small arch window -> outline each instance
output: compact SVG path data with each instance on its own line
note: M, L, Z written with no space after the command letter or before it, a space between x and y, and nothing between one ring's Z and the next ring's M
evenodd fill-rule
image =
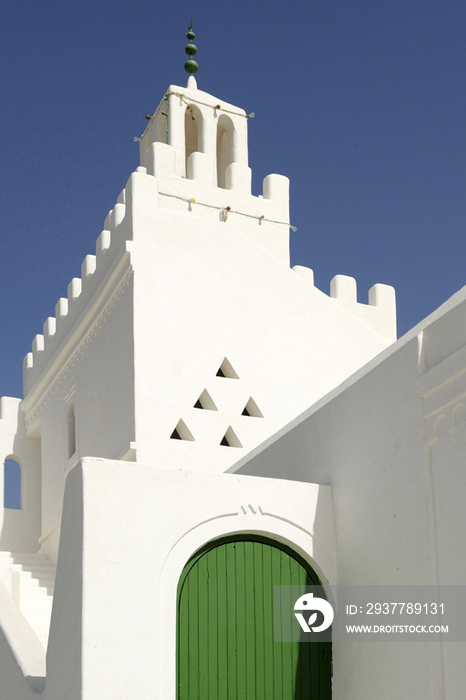
M199 109L194 105L187 105L185 112L185 148L186 170L186 176L188 172L188 159L191 154L202 150L201 137L201 131L202 115Z
M168 143L168 118L167 113L165 108L165 111L161 111L156 118L155 135L155 141L158 142Z
M76 431L75 408L75 403L73 398L68 402L67 409L67 455L69 460L75 453L76 451Z
M230 118L225 115L221 115L218 120L217 133L217 186L224 189L226 186L226 172L227 168L233 161L233 124Z
M149 133L148 133L145 139L144 145L145 149L147 152L152 145L153 143L152 135Z
M17 459L13 457L7 457L4 462L4 508L20 510L22 506L21 503L21 467Z

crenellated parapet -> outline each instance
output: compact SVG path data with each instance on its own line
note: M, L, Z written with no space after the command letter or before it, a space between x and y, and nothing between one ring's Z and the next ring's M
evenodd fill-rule
M233 225L285 263L289 265L289 178L273 174L264 179L262 196L253 196L251 192L251 171L248 165L247 138L248 115L242 110L198 90L191 81L189 88L170 87L140 140L141 165L131 176L113 208L108 214L96 245L96 254L86 256L81 267L81 277L72 279L68 287L67 296L57 302L54 317L49 317L44 324L43 332L34 338L31 351L25 358L23 368L24 394L27 395L73 330L84 311L92 302L97 289L128 247L128 242L158 226L159 210L171 210L193 217L193 222L205 218Z
M128 242L132 232L124 230L120 225L125 216L125 207L126 193L123 189L114 208L108 215L105 222L105 228L97 239L95 255L86 255L81 266L81 278L74 277L67 287L67 296L59 299L55 307L55 316L48 317L43 325L43 333L36 335L32 343L32 351L25 356L23 363L23 391L26 398L53 359L62 353L71 352L65 347L85 314L89 312L88 325L94 323L98 308L92 314L92 306L96 304L99 296L107 297L122 278L129 264Z
M378 283L369 289L368 296L368 304L364 304L357 301L357 284L354 278L343 275L336 275L330 282L330 297L340 304L348 311L357 317L381 336L393 343L397 338L396 327L396 299L395 290L392 286ZM294 271L314 286L314 273L310 268L299 266L293 266Z
M131 176L105 220L104 229L97 240L95 255L86 255L81 267L81 277L73 278L68 286L67 295L56 302L55 315L46 319L41 334L36 335L22 368L25 398L42 378L47 384L58 379L44 374L55 359L68 357L68 365L77 347L78 335L91 336L105 305L124 281L131 267L131 242L139 243L160 230L167 210L180 217L180 223L186 230L201 231L205 218L216 222L220 234L225 225L233 236L239 230L285 264L289 265L289 179L273 173L264 179L262 196L253 196L251 192L251 171L248 164L247 141L248 116L243 110L223 102L199 90L192 85L186 88L171 86L140 140L141 164ZM369 305L357 303L356 282L351 278L339 275L332 280L330 297L389 341L396 339L395 302L394 289L385 285L376 285L369 291ZM313 285L313 272L298 266L295 270ZM32 405L40 393L38 389Z

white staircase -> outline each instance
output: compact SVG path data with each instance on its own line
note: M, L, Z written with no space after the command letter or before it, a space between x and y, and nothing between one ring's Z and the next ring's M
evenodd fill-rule
M19 572L20 578L19 606L22 613L46 650L48 640L54 588L56 568L45 554L0 552L0 567L15 569Z

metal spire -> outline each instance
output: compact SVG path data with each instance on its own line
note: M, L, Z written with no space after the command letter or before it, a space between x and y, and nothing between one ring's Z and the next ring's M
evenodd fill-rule
M198 71L199 67L198 63L193 59L197 52L197 47L191 41L196 37L192 30L193 26L193 22L192 18L188 28L187 39L189 40L189 44L185 48L186 54L190 57L188 61L185 62L184 67L186 72L192 76Z

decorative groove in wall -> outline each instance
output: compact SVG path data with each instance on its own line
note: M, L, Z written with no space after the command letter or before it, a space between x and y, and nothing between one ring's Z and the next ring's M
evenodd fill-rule
M254 507L250 504L246 505L248 506L241 506L240 510L238 511L238 515L251 515L249 514L256 515L262 515L264 514L262 510L261 506Z
M217 411L218 410L215 404L208 391L204 390L200 395L198 399L194 405L194 408Z
M251 387L246 387L226 355L218 367L206 381L205 387L191 405L195 412L183 415L184 426L191 425L197 437L185 438L176 427L170 435L170 439L187 439L203 444L207 442L223 447L244 448L244 441L251 442L251 430L255 422L250 420L256 418L264 419L264 415L251 394L247 399ZM212 412L210 416L205 414L203 419L199 414L200 410ZM224 381L231 379L239 380L234 382ZM259 428L262 421L255 424ZM201 424L199 419L203 420Z
M250 417L258 417L263 418L263 415L256 403L251 396L245 406L242 412L242 415Z
M225 357L220 366L216 374L216 376L224 378L230 378L239 379L238 375L229 361L229 360Z
M177 424L175 428L170 436L170 440L171 439L190 441L195 441L195 439L191 432L186 425L184 421L180 419Z
M222 438L220 445L228 447L242 448L242 445L236 434L230 425Z

